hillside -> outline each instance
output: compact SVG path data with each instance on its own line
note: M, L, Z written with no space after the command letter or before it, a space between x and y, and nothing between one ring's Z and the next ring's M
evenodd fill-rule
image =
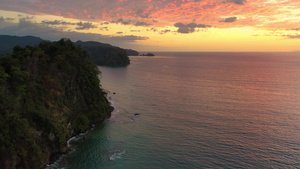
M28 45L30 46L34 46L40 43L43 39L36 37L32 36L28 36L20 37L16 36L0 35L0 57L2 57L8 53L10 53L14 50L11 49L17 45L24 47Z
M128 56L139 56L140 55L139 52L136 51L131 49L125 49L125 51L126 51Z
M83 47L83 49L87 51L90 55L92 59L97 65L106 66L118 67L122 66L126 66L130 64L130 61L128 56L125 50L121 48L110 45L97 42L90 41L86 42L78 41L75 43Z
M126 66L130 64L130 62L127 54L125 50L121 48L113 46L109 44L104 44L104 43L88 41L88 42L77 41L76 44L81 45L83 49L87 51L90 55L95 64L102 66L112 66L110 67ZM30 36L18 37L16 36L0 35L0 57L2 57L13 51L13 47L17 45L21 46L22 47L26 47L27 45L31 46L35 46L39 44L43 39L36 37Z
M0 59L0 154L0 168L4 169L13 168L42 168L48 163L51 156L68 151L66 143L70 137L84 131L89 128L91 124L102 122L110 115L112 108L105 96L105 94L99 85L100 81L96 75L100 73L95 64L91 62L90 57L77 45L70 41L66 41L62 40L53 43L44 41L40 43L37 47L32 47L28 46L24 48L17 46L13 49L13 53L9 56Z

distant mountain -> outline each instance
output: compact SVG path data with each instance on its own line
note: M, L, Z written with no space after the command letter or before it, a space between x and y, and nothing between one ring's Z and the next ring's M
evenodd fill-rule
M94 62L98 65L107 66L117 67L122 66L126 66L130 64L130 61L126 52L124 49L107 44L102 43L98 42L90 41L87 42L77 41L76 44L80 45L83 49L87 51L87 52L91 57Z
M126 66L130 64L130 61L126 52L124 49L107 44L98 42L90 41L87 42L77 41L76 44L80 45L91 57L95 64L103 66L110 66L115 67L122 66ZM12 52L14 47L18 45L22 47L29 46L34 46L38 45L41 41L46 41L38 37L30 36L23 36L23 37L4 35L0 35L0 58Z
M125 49L125 51L126 51L128 56L139 56L139 52L136 51L131 49Z
M0 35L0 57L2 57L8 53L11 53L14 46L15 47L17 45L24 47L28 45L30 46L34 46L38 45L41 41L45 41L44 40L38 37L30 36L25 36L21 37L15 36L4 35Z

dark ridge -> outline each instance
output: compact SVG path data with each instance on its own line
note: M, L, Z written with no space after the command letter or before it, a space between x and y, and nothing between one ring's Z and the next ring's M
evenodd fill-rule
M14 47L17 45L24 47L28 45L31 46L35 46L39 44L39 43L44 40L38 37L30 36L17 37L19 36L0 35L0 57L2 57L7 54L12 52L13 47Z
M130 49L125 49L125 51L126 51L128 56L139 56L140 54L140 53L134 50Z
M77 41L76 44L81 45L83 49L87 51L90 55L92 59L97 65L104 66L109 66L113 67L126 66L130 64L130 61L126 52L124 49L107 44L98 42L89 41L87 42ZM14 47L18 45L21 47L31 46L35 46L37 45L44 40L38 37L30 36L26 36L22 37L5 35L0 35L0 58L5 56L12 52Z
M105 44L98 42L89 41L87 42L77 41L76 44L81 45L83 49L87 51L88 55L89 53L92 59L97 65L104 66L119 67L126 66L130 64L130 61L126 52L124 49L107 44Z

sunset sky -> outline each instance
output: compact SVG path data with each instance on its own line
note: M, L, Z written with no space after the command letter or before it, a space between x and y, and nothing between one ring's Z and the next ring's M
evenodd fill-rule
M28 35L37 36L49 40L58 40L62 38L69 38L74 41L80 40L87 41L97 41L110 44L124 48L129 48L141 51L300 51L300 0L1 0L0 13L0 34L5 35L12 35L23 36Z

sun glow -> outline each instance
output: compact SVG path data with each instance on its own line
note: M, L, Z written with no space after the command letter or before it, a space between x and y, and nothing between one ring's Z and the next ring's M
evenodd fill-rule
M79 2L56 2L43 4L30 0L22 2L23 6L12 6L6 0L0 8L0 33L5 34L26 35L26 31L29 35L39 36L46 39L62 38L62 36L70 36L71 39L78 40L81 38L99 41L106 43L113 43L113 45L139 50L174 51L293 51L299 49L300 41L300 25L298 20L300 13L299 9L300 2L295 0L283 0L279 1L269 0L257 0L247 1L243 0L229 1L218 0L214 1L205 0L199 1L175 1L171 0L157 1L113 1L109 3L105 1L96 1L92 0L85 4ZM10 3L21 4L15 0Z

